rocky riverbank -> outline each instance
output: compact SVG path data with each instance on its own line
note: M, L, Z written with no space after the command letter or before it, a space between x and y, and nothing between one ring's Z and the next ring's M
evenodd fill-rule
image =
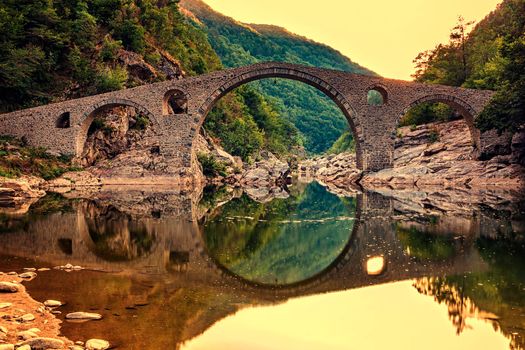
M63 302L50 299L41 303L33 299L28 293L23 283L38 277L38 273L47 273L53 269L47 268L27 268L22 272L0 272L0 350L44 350L48 349L89 350L104 350L110 348L110 344L106 340L96 339L90 339L84 342L80 341L74 342L60 335L61 321L54 316L60 313L59 309ZM101 315L83 312L67 314L66 319L87 321L99 319ZM69 271L81 270L81 267L69 266L61 266L54 268Z
M366 188L373 189L382 187L401 189L409 187L476 188L495 188L516 190L524 187L525 173L523 154L525 143L525 133L517 133L512 140L511 145L506 155L494 155L489 159L482 161L476 160L468 128L463 120L444 123L435 123L414 127L399 128L396 143L396 149L394 157L394 168L388 169L373 173L363 173L356 168L355 154L347 153L314 158L303 162L299 165L300 175L313 177L322 182L342 187L350 183L357 183Z

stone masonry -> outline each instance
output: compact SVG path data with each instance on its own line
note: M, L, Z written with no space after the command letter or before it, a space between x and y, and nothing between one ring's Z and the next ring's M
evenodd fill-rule
M183 168L191 168L193 157L192 147L197 134L207 115L219 99L233 89L248 82L265 78L284 78L300 81L315 87L329 96L343 111L355 136L357 153L357 166L364 171L376 171L393 166L394 143L397 124L407 110L421 102L443 102L456 108L463 116L469 126L473 142L478 152L481 144L480 133L474 126L474 120L491 98L494 92L425 84L360 75L339 71L282 63L269 62L216 72L186 79L168 81L62 102L0 115L0 134L16 136L25 140L31 145L46 147L50 152L77 156L81 155L90 125L96 113L104 109L121 105L131 106L149 117L155 131L152 142L159 148L162 155L170 161L168 172L176 173ZM178 114L172 114L168 106L169 97L183 95L187 100L187 109ZM384 103L378 106L368 104L367 96L370 89L381 93Z

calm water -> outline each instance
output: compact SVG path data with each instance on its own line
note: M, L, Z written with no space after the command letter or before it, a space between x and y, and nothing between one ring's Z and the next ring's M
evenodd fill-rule
M522 204L502 199L491 193L482 193L487 199L468 204L476 196L439 191L435 193L367 193L335 195L316 182L294 184L288 190L262 196L227 188L207 188L197 194L173 190L108 188L88 193L51 194L32 204L29 210L6 209L0 216L0 271L20 270L24 267L51 267L69 263L87 268L81 272L47 271L25 285L36 300L56 299L67 302L58 318L72 311L96 311L104 316L102 321L82 323L63 322L62 333L73 340L85 340L92 337L102 338L123 349L525 349L525 217Z

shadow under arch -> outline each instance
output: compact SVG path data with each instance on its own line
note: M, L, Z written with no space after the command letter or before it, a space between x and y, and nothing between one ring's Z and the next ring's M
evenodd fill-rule
M362 169L362 155L361 146L363 139L359 122L356 117L357 113L344 96L333 86L322 79L311 74L296 68L282 67L279 63L275 63L273 67L265 68L255 65L251 70L231 79L210 94L198 111L200 116L198 125L193 138L193 143L208 114L220 99L236 88L254 81L270 78L280 78L302 82L315 88L322 92L332 100L338 106L345 116L356 141L356 161L358 169Z
M479 151L480 147L480 131L475 127L474 122L477 113L471 105L459 97L447 94L430 94L417 99L413 101L405 108L404 108L402 113L398 118L396 125L398 125L402 117L407 114L410 109L424 103L444 103L458 112L459 112L465 121L470 131L472 141L475 151Z
M297 282L286 284L272 284L256 282L246 279L230 270L216 259L208 251L204 235L204 228L201 226L199 230L202 249L200 252L204 259L211 261L218 272L223 276L239 284L243 287L254 291L259 294L265 292L273 295L277 294L282 297L294 296L301 292L315 287L330 279L347 264L352 262L352 257L357 257L356 251L359 244L359 240L358 233L361 227L361 224L363 200L362 195L356 195L356 206L354 224L349 234L349 238L341 252L326 268L312 276Z
M80 122L77 124L80 128L76 137L76 156L79 157L82 155L83 149L88 136L88 132L96 114L99 112L122 106L135 108L139 112L147 116L153 125L154 129L159 129L159 123L155 115L139 104L130 100L122 99L112 99L110 100L103 100L89 107L82 115Z

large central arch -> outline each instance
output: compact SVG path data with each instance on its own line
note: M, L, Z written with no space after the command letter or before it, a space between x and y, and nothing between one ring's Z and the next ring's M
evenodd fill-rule
M341 110L347 119L356 142L356 164L359 169L362 169L362 155L361 144L364 136L358 131L361 130L359 123L356 117L357 113L344 96L335 87L324 80L309 73L292 68L262 68L256 67L252 70L244 73L229 80L211 93L198 110L199 116L199 125L193 137L193 143L194 143L199 130L202 126L208 114L219 100L234 89L250 82L270 78L280 78L298 81L314 87L332 99Z

